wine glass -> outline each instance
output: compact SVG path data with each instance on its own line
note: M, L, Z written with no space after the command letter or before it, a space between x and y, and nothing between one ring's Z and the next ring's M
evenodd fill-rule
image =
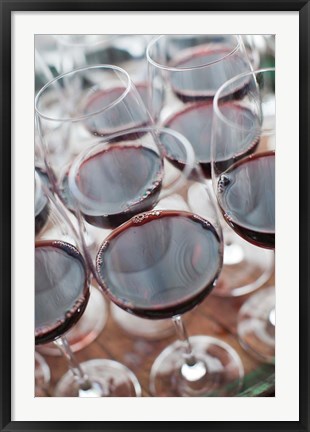
M134 374L124 366L114 361L103 359L90 360L79 364L76 360L71 350L65 335L80 319L85 311L90 294L90 280L89 257L83 240L67 216L67 211L58 198L50 192L48 188L43 185L43 190L49 206L49 219L53 226L53 238L36 239L35 248L35 340L36 346L50 342L54 343L61 351L68 361L70 370L61 378L55 389L55 396L99 397L104 396L141 396L141 388Z
M210 153L213 110L213 98L217 89L226 81L234 76L253 69L247 53L255 54L248 43L247 51L240 35L163 35L153 39L149 44L146 52L149 68L149 80L151 84L149 98L149 108L152 115L158 106L158 94L162 95L162 106L157 124L178 131L188 139L192 145L206 181L210 181L211 173ZM221 296L239 296L250 292L260 287L269 279L273 269L273 256L269 251L259 250L236 235L223 221L224 251L224 263L221 275L213 294ZM228 89L235 98L241 97L246 90L248 84L246 76L243 81L238 82L238 87ZM176 164L182 162L182 154L174 153L177 158ZM230 94L225 95L228 99Z
M213 184L218 203L225 220L239 236L257 247L274 250L275 246L275 105L274 88L275 68L267 68L240 75L228 81L219 89L214 99L214 112L212 132L212 170ZM261 359L270 362L274 362L275 348L275 303L274 286L254 294L241 308L238 319L238 332L241 343L249 350ZM248 88L241 98L236 99L232 96L228 101L225 94L246 78L248 82ZM243 106L243 111L236 115L236 107ZM254 149L249 153L248 148Z
M91 295L84 313L79 322L67 333L67 339L73 352L80 350L94 341L104 328L108 315L107 307L104 298L92 280L90 287ZM50 201L47 196L44 188L50 189L50 184L44 173L35 169L35 232L36 240L42 240L53 239L55 234L55 224L53 220L53 216L50 212ZM60 356L59 349L52 343L48 343L37 348L42 354ZM68 217L73 225L77 225L75 218L69 214Z
M104 136L108 136L114 133L140 126L151 124L152 120L130 78L127 72L117 66L109 65L97 65L71 71L63 74L48 82L38 93L35 99L35 107L37 123L40 140L48 170L57 178L65 166L83 149L96 143ZM75 87L77 81L82 84Z
M205 183L199 180L199 168L195 166L193 149L184 137L171 129L157 129L153 127L138 131L140 152L142 143L146 143L164 157L160 178L160 191L154 200L154 192L149 192L145 197L152 195L152 205L147 208L141 200L141 191L151 191L140 173L139 200L135 195L132 199L133 206L139 201L138 214L134 215L126 197L127 218L122 214L122 224L113 228L100 246L96 259L96 269L98 282L111 301L124 310L136 316L153 320L172 318L180 340L165 349L153 365L150 378L150 389L152 394L158 396L220 396L236 394L242 384L243 366L236 352L225 342L206 336L195 336L188 338L181 317L183 313L192 309L206 297L214 287L222 266L222 243L221 230L213 200ZM107 147L98 147L86 156L80 156L73 163L69 173L69 187L82 216L87 218L91 215L101 221L113 221L120 211L114 207L114 216L112 220L109 200L105 200L105 209L99 212L98 199L104 196L98 193L93 177L92 188L80 168L95 160ZM185 165L179 170L166 156L169 143L169 151L183 149ZM127 190L129 160L124 157L124 164L120 172L124 170L124 180ZM109 194L119 198L118 189L112 185ZM139 174L136 162L132 169ZM158 179L152 184L158 186ZM105 220L101 214L105 211Z

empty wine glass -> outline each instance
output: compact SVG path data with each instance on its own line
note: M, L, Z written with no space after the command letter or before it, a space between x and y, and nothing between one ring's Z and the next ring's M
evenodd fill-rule
M210 181L211 175L210 149L213 112L213 98L217 89L226 81L234 76L252 69L248 54L255 54L254 46L248 43L246 50L241 36L237 35L163 35L153 39L149 44L147 50L147 55L149 70L150 91L148 105L152 115L161 106L159 117L157 124L178 131L188 139L193 147L196 155L196 160L200 165L206 181ZM273 256L269 251L259 250L238 237L223 221L224 253L224 263L221 275L213 294L224 296L239 296L253 291L261 286L269 279L273 269ZM246 76L243 81L238 82L238 86L228 89L235 98L241 97L246 90L248 84ZM182 163L182 153L175 153L175 163ZM161 95L162 103L158 105L158 95ZM229 98L230 94L224 95Z
M76 360L71 350L65 335L82 317L87 305L90 294L90 279L91 275L88 263L89 261L85 244L68 217L66 210L58 198L51 193L48 188L42 185L49 209L49 220L53 227L53 237L46 239L36 239L35 248L35 340L36 346L52 342L59 348L68 361L70 370L63 376L56 386L54 396L63 396L95 397L106 396L138 396L142 393L137 379L131 371L124 366L114 361L103 359L90 360L79 364Z
M137 161L131 166L131 159L123 158L123 168L118 170L124 172L123 183L128 191L128 167L137 172L133 178L139 179L139 200L133 195L132 204L139 202L139 213L133 216L127 194L124 207L127 211L126 219L121 213L123 223L112 230L101 245L96 258L96 267L98 282L113 303L126 311L144 319L161 319L172 318L180 340L164 350L152 367L150 382L151 394L159 396L215 396L234 395L241 387L243 375L243 367L238 355L228 344L212 337L196 336L188 338L181 317L184 312L192 309L204 299L213 289L221 269L222 261L222 242L221 231L213 201L204 182L199 182L199 168L195 168L195 155L188 141L181 135L170 129L147 128L138 132L140 148L143 142L155 150L154 143L158 146L158 153L164 156L164 163L160 171L161 185L159 193L156 197L137 168ZM94 174L95 170L86 168L90 161L92 165L105 149L109 151L106 145L95 149L90 154L81 156L73 162L69 175L69 188L82 215L101 223L116 220L111 218L111 200L105 200L105 219L99 211L98 202L106 192L98 191L94 175L92 182L87 181L86 172ZM182 147L185 164L180 171L166 156L168 143L169 151ZM152 205L147 209L141 205L141 184L146 197L152 196ZM115 196L114 202L121 197L111 183L109 194ZM119 215L119 209L114 209L114 215ZM158 178L152 185L158 185Z
M226 221L238 235L257 247L274 250L275 246L275 107L274 88L275 68L267 68L234 77L222 86L218 91L214 99L214 106L212 150L212 175L214 189L219 206ZM275 304L274 287L260 291L251 297L240 309L238 321L238 332L241 343L250 351L260 358L270 362L274 362L275 348ZM241 98L231 97L228 101L226 95L230 90L241 83L246 78L248 82L248 88Z

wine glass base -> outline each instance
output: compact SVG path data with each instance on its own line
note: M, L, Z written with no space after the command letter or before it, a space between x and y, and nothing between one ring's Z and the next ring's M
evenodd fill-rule
M215 338L206 336L193 336L189 338L197 363L193 366L184 365L184 344L178 341L167 347L157 358L152 366L150 378L150 390L152 395L163 397L176 397L180 396L191 397L199 397L204 396L217 397L234 396L240 391L243 381L244 371L242 363L238 355L234 349L227 344ZM184 367L188 369L185 372Z
M100 291L96 287L91 287L90 297L85 311L81 318L77 323L66 335L68 342L72 351L75 352L79 351L87 346L96 339L103 329L107 321L108 313L107 303ZM54 343L49 343L40 346L37 348L39 352L45 355L56 356L62 356L60 351Z
M94 385L94 391L81 391L76 380L71 371L68 371L60 380L55 387L54 396L59 397L137 397L141 396L141 387L135 375L125 366L115 361L104 359L98 360L91 360L81 363L80 365L83 371Z
M274 364L275 360L275 324L274 320L275 300L275 287L269 287L258 292L252 296L244 303L239 312L238 317L237 329L240 342L244 349L261 361Z
M222 270L216 286L211 294L223 297L238 297L252 292L263 286L269 279L273 273L274 265L274 255L273 251L257 247L247 242L237 235L230 229L230 228L224 230L224 260Z
M51 373L50 375L50 369L44 358L37 352L35 352L35 396L38 397L42 397L47 396L47 389L50 382Z
M111 313L116 323L125 331L131 335L151 340L159 340L169 336L175 332L175 328L171 319L155 320L151 320L138 317L127 312L112 303L110 309Z

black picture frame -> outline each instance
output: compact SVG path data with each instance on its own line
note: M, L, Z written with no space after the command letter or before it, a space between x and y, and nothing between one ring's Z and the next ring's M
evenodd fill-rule
M1 197L0 203L1 211L1 250L0 270L1 284L0 297L1 317L0 348L1 356L0 379L0 431L62 431L69 430L80 431L139 430L204 430L229 431L233 430L262 431L276 430L309 431L309 409L310 405L309 394L309 309L309 228L309 147L309 44L310 10L309 1L293 0L246 0L230 1L226 0L200 1L196 0L189 2L182 0L159 1L147 3L142 0L128 0L52 1L38 0L28 1L0 0L1 37L1 86L0 90L1 110L0 128L1 132L0 158L1 164L1 179L0 183ZM300 302L299 306L300 322L300 355L299 408L300 420L295 422L261 422L257 421L249 422L156 422L93 422L33 422L11 421L11 294L9 288L11 284L11 201L11 32L11 13L18 11L142 11L151 8L156 11L204 11L299 11L299 52L300 104L299 121L300 143L299 173L300 223L299 229L300 249L299 271L300 275Z

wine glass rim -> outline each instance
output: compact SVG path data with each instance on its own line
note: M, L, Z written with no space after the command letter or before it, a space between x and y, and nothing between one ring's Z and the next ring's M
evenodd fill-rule
M215 115L222 121L227 125L236 129L240 130L244 130L244 128L235 123L231 122L222 112L219 105L219 99L223 90L228 86L232 84L236 81L251 75L256 76L261 73L270 72L275 72L275 67L268 68L260 68L262 69L248 71L235 76L224 83L219 88L216 93L213 100L213 110ZM259 127L261 128L257 128L261 135L270 135L274 134L274 129L270 128L266 129ZM247 130L253 130L253 127L252 127Z
M203 69L218 63L234 54L240 47L242 43L241 36L239 35L230 35L226 34L223 36L234 36L237 40L236 46L229 52L220 58L206 63L202 65L197 66L185 67L178 67L166 65L156 62L152 57L150 53L151 48L161 39L168 36L173 36L170 34L166 35L161 35L154 38L150 41L147 47L146 52L146 56L149 63L156 67L160 69L165 70L172 72L183 72L187 71ZM202 36L204 35L198 34L195 36ZM187 36L186 34L181 36ZM178 36L180 35L175 35Z
M120 102L122 101L129 92L132 86L132 82L129 75L127 71L115 65L103 64L105 65L95 65L87 67L80 68L69 71L59 75L53 79L48 82L40 89L35 98L35 111L38 116L43 119L46 120L58 122L70 122L72 123L82 121L88 119L116 106ZM62 117L64 118L52 117L46 115L41 111L38 106L40 98L45 91L47 89L51 86L56 83L60 80L68 76L78 73L84 72L93 69L97 69L110 70L119 72L125 76L127 81L127 85L121 95L111 102L104 107L98 110L81 116L73 117Z
M195 153L189 141L181 134L173 129L156 126L147 126L145 127L139 127L130 129L110 135L100 141L92 146L80 152L78 156L73 161L69 169L68 176L68 182L70 193L72 193L75 200L80 204L92 207L94 203L94 201L90 199L81 192L76 181L79 168L84 159L92 156L108 146L111 141L122 136L135 133L166 133L171 135L178 139L186 150L187 158L185 166L182 172L183 176L178 181L189 177L195 164ZM157 145L161 154L161 157L165 158L165 152L163 149L163 145L159 142ZM126 139L127 143L131 139Z

